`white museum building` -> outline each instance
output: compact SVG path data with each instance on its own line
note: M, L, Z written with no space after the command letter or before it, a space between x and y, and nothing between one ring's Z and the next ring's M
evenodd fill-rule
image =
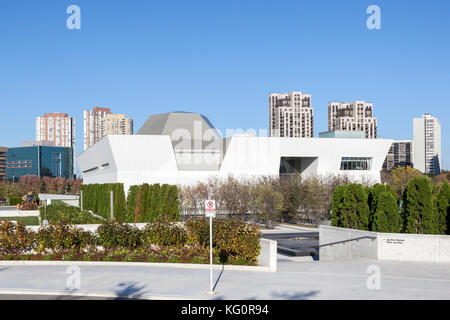
M225 178L229 176L238 177L276 176L299 173L304 177L334 175L345 175L355 182L365 181L373 183L380 182L380 174L384 160L394 140L388 139L335 138L305 138L259 137L254 134L237 134L224 139L205 116L195 113L173 112L151 116L135 135L107 135L76 158L86 184L101 183L124 183L125 191L132 185L160 183L182 185L194 184L200 181L206 181L211 177Z

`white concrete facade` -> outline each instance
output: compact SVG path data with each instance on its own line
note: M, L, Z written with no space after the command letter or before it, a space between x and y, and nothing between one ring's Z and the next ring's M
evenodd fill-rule
M259 137L244 135L239 135L222 140L223 148L220 152L211 153L208 149L199 150L189 149L175 151L170 135L138 135L128 136L110 135L103 138L77 158L85 184L102 183L124 183L126 192L130 186L145 183L162 183L188 185L207 180L211 177L251 177L272 175L276 176L282 173L299 173L304 176L325 175L347 175L351 180L360 181L380 182L380 171L393 140L377 139L348 139ZM194 163L196 169L186 170L186 163ZM211 170L212 166L218 170Z

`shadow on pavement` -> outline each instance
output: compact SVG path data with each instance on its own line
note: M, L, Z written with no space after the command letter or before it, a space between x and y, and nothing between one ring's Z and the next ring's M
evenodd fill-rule
M320 292L318 291L312 291L308 292L297 292L293 293L273 292L270 296L274 299L293 300L306 300L318 294Z
M139 299L143 294L143 289L145 289L146 285L140 286L139 287L137 282L132 282L130 283L121 283L117 286L121 287L121 289L115 292L117 296L116 300L128 300Z

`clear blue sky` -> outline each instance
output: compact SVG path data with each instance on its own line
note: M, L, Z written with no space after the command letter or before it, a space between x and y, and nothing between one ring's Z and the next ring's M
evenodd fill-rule
M374 103L375 115L378 119L380 138L412 139L412 119L428 112L440 119L442 125L443 169L450 169L448 122L450 113L450 1L362 0L283 1L241 0L176 1L32 0L0 0L0 145L20 146L21 142L35 139L35 117L48 112L64 112L76 117L77 153L83 150L83 111L93 106L111 107L113 112L126 114L135 119L136 131L151 114L180 110L198 112L206 115L217 128L268 129L268 93L298 90L312 94L312 103L315 109L315 135L327 129L327 102L332 101L366 100ZM66 25L66 8L73 3L81 7L82 30L67 30ZM366 25L366 9L371 3L381 7L381 30L367 30Z

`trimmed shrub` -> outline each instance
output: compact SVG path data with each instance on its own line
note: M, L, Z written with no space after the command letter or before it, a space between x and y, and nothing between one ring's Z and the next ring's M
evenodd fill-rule
M342 220L342 216L343 214L342 209L344 198L344 193L347 187L343 186L339 186L335 188L335 189L331 199L331 207L332 211L331 218L331 226L340 227L344 226L343 225Z
M418 177L410 180L403 196L403 209L402 216L403 214L404 231L405 233L424 234L435 234L439 233L439 228L433 223L435 219L434 218L435 212L432 199L432 190L430 180L425 177Z
M368 195L365 189L361 185L355 184L350 184L345 187L342 197L341 212L341 221L342 227L347 228L362 230L368 230L369 224L369 217L370 211L368 203Z
M12 255L20 254L26 251L33 249L35 244L35 234L27 229L22 222L19 221L16 225L9 221L2 221L0 224L0 253L3 254L14 254Z
M137 223L150 222L155 221L161 217L167 218L173 221L179 221L179 211L178 190L177 186L171 185L165 185L161 186L158 184L148 185L150 184L142 184L144 185L130 187L127 202L128 213L127 216L127 221Z
M450 185L446 180L441 187L436 199L436 216L435 214L436 219L435 223L439 226L439 234L443 234L450 233Z
M82 249L96 244L96 238L91 232L85 231L72 225L62 223L58 223L47 227L41 227L36 236L37 252L43 252L47 250L54 252L69 250L81 251Z
M391 192L385 191L377 194L376 207L371 227L371 231L393 233L397 233L401 232L402 226L402 221L397 202L396 193L392 194Z
M202 246L204 246L209 245L210 229L209 224L209 220L205 218L199 219L190 218L186 221L185 225L188 231L190 237L200 244Z
M142 233L137 227L127 224L121 222L116 220L107 220L98 228L96 233L98 236L98 243L106 248L114 248L119 247L133 249L138 247L142 245Z
M111 209L110 192L113 191L114 199L113 204L114 218L120 221L125 221L127 214L127 209L123 183L116 183L114 184L96 184L84 185L82 186L83 196L83 209L90 210L99 215L107 219L111 217L110 213Z
M213 247L219 256L222 263L226 263L229 259L236 260L240 260L244 263L256 263L261 250L260 243L261 234L257 227L243 222L239 220L229 219L213 219ZM209 219L201 218L203 219L191 220L186 221L186 227L190 236L198 241L202 246L209 246Z
M126 222L130 223L134 222L137 198L139 189L139 186L130 186L128 193L127 202L127 215Z
M146 226L144 233L145 243L148 245L153 244L167 246L181 246L185 245L188 239L188 234L186 229L176 223L172 222L166 217L164 218L159 218L154 222Z
M398 200L396 192L389 186L380 184L375 184L373 187L368 189L368 202L370 210L369 223L369 230L373 230L373 224L375 216L376 211L377 213L377 208L380 195L385 193L386 192L390 193L393 196L398 208Z

